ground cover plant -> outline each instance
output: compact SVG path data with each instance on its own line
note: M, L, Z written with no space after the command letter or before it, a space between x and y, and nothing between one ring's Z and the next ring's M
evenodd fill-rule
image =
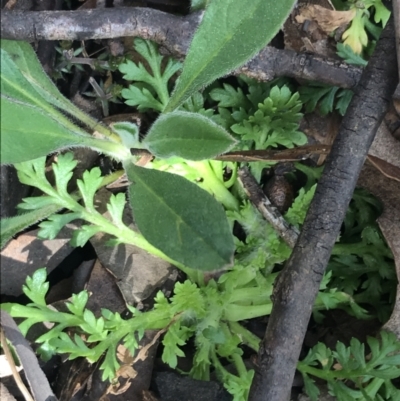
M25 226L46 218L40 225L40 238L55 238L62 227L79 218L86 223L74 231L72 244L82 247L95 233L104 232L114 237L110 245L122 242L136 245L172 263L186 273L187 280L176 285L169 301L161 291L157 294L153 311L141 312L128 305L133 317L126 320L106 309L98 319L86 307L88 292L76 293L67 305L68 312L55 312L45 304L47 288L45 269L40 269L27 280L24 292L33 303L26 305L2 304L13 317L26 319L20 326L24 334L37 322L53 322L54 327L38 339L41 354L46 358L54 353L69 354L70 358L83 356L93 363L106 355L102 364L103 378L112 380L119 365L115 350L120 341L134 354L146 329L163 330L163 360L173 368L183 353L181 347L193 337L197 348L190 376L208 380L213 370L236 400L247 400L253 372L245 367L242 345L258 352L260 339L239 322L270 314L272 288L281 264L288 259L292 250L246 198L237 180L239 162L213 160L228 151L256 151L279 147L291 148L306 144L307 138L299 129L303 102L288 80L279 80L264 84L242 77L235 82L212 83L251 57L271 39L290 11L293 1L282 2L280 12L271 24L268 37L255 42L250 28L268 13L271 2L255 2L254 10L232 1L225 4L211 3L196 35L174 90L172 81L181 68L181 64L171 59L164 60L152 42L135 39L135 50L147 61L147 66L127 60L118 66L127 84L120 94L125 102L143 112L161 113L144 138L140 138L138 127L131 123L116 123L111 128L100 125L63 98L43 72L29 44L2 41L2 106L6 111L1 128L6 133L2 147L2 162L15 165L21 182L39 188L45 195L25 199L20 208L29 212L2 222L2 245ZM383 322L388 316L395 289L392 256L375 223L379 210L377 201L364 192L357 192L349 210L342 233L314 306L314 319L323 320L323 310L341 308L360 319L378 316ZM391 381L399 376L399 344L393 335L381 332L381 342L371 337L368 342L372 357L367 356L363 345L354 339L348 348L339 343L335 352L318 343L298 365L308 394L315 401L319 395L311 377L324 379L338 400L359 399L397 400L400 392ZM71 153L60 154L52 165L55 181L53 186L45 174L46 154L78 146L89 147L120 161L131 183L128 190L128 201L134 213L138 231L131 230L121 219L127 199L124 193L112 195L107 206L111 221L96 211L94 198L98 189L122 175L122 170L104 178L97 167L84 173L73 194L67 188L76 164ZM320 173L297 163L305 182L283 217L290 224L300 230ZM213 31L216 16L231 12L235 9L226 32ZM259 182L267 163L259 161L249 164L251 172ZM241 42L248 53L232 59L230 46ZM202 53L203 43L210 43L210 37L217 38L213 43L217 57ZM245 235L239 239L231 234L235 222L241 225ZM223 364L226 359L235 365L236 374L230 373ZM222 276L206 279L204 272L224 271ZM15 148L15 134L26 143L26 148ZM149 153L156 158L143 166L139 164ZM83 127L97 131L100 137L91 137ZM314 108L322 96L318 94L311 99ZM237 24L243 24L249 29L237 32ZM387 295L388 302L382 305L381 294ZM66 333L71 330L79 332L71 336ZM238 37L227 39L234 32Z

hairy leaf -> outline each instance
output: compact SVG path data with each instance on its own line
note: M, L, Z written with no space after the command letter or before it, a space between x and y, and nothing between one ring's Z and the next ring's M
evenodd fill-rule
M8 218L2 218L0 222L1 231L0 234L0 245L2 249L12 237L20 232L26 228L36 223L41 220L45 219L51 215L55 213L60 209L59 205L53 203L53 204L23 214Z
M175 156L190 160L203 160L212 158L222 153L226 152L235 144L235 140L221 127L208 118L195 113L180 111L163 115L154 123L144 141L144 145L155 155L162 158L167 158Z
M286 19L295 3L295 0L282 0L278 2L271 0L254 0L250 2L239 0L226 0L222 1L211 1L206 10L202 21L195 34L185 61L183 71L176 88L164 111L169 112L175 109L184 101L200 88L205 86L243 64L265 46L276 34Z
M130 157L128 150L120 144L99 139L92 138L89 134L67 118L64 113L72 115L93 128L96 122L65 99L42 70L34 52L30 45L11 41L1 41L1 63L2 67L1 82L1 108L2 112L1 127L2 134L1 151L1 163L8 164L31 160L68 147L77 146L87 146L122 159ZM107 136L115 135L106 129L96 128Z
M204 270L220 269L231 264L234 250L233 238L223 209L212 196L187 180L174 174L152 170L131 165L125 167L129 178L132 183L129 188L130 200L136 223L143 236L153 245L173 259L189 267Z
M52 81L45 73L41 65L38 60L34 51L29 43L20 41L1 40L1 48L13 62L14 71L19 71L29 83L27 86L29 86L37 92L36 97L39 93L41 97L45 99L53 105L71 114L77 111L80 112L80 110L62 95Z
M25 103L15 101L2 95L1 100L2 117L1 122L1 162L5 164L17 163L34 159L55 151L67 148L73 146L89 146L91 140L90 136L82 135L78 127L75 133L63 126L55 117L46 114L36 107Z

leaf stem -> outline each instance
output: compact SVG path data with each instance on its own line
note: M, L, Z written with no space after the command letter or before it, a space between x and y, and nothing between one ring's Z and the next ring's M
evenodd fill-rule
M224 314L224 318L230 321L236 322L239 321L269 315L271 314L272 306L272 302L269 302L262 305L254 305L246 306L234 304L229 304L225 306Z
M239 202L233 194L226 188L224 184L216 175L210 163L207 159L206 161L197 162L193 161L185 161L188 165L198 171L200 177L202 177L203 181L198 183L198 185L209 192L215 196L216 200L223 204L226 209L234 211L239 211Z
M248 346L256 352L258 352L261 339L257 336L252 333L244 327L239 323L235 321L229 321L228 323L231 330L231 331L239 336L244 344Z

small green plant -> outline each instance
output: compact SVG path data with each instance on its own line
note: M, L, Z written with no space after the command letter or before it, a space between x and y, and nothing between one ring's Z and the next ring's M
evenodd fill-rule
M373 36L375 40L379 37L380 32L382 28L375 24L380 24L381 27L385 26L390 16L390 11L386 8L381 0L348 0L345 2L341 2L338 5L340 9L354 10L354 17L348 29L343 34L342 38L344 44L349 46L356 54L361 54L370 42L368 35L368 33ZM369 20L373 16L374 23Z
M130 84L120 92L127 104L143 112L160 113L142 141L134 124L123 122L105 128L67 101L43 72L31 47L26 43L1 41L2 73L1 77L2 137L1 157L3 163L16 165L20 181L41 190L44 195L25 199L19 208L27 213L2 221L1 232L2 247L14 234L40 220L40 238L55 238L63 226L77 219L85 222L73 232L72 244L82 246L99 231L113 235L112 243L132 243L174 264L187 274L187 281L175 285L173 296L169 300L159 291L153 311L141 312L129 305L132 316L129 320L104 309L98 319L86 307L88 292L76 293L66 305L69 312L55 311L45 304L47 288L45 269L38 270L22 289L32 302L27 305L1 304L12 316L24 319L20 327L25 334L33 324L46 321L54 323L53 328L38 339L42 356L65 352L71 359L82 356L93 362L106 354L102 366L104 379L113 379L119 366L115 349L121 340L133 354L146 329L166 330L163 341L163 361L176 368L178 357L183 355L182 346L192 337L197 348L190 374L195 378L208 379L213 368L236 401L246 400L253 374L244 365L242 343L257 353L260 341L240 321L269 314L272 306L270 298L276 275L276 265L288 259L291 250L250 203L245 200L237 182L238 163L211 160L232 149L257 150L273 147L292 147L306 143L306 136L298 130L303 103L287 82L280 80L265 85L243 77L238 79L238 87L213 82L249 59L273 37L291 10L294 0L283 0L277 5L271 1L257 0L250 6L238 0L229 0L222 2L193 1L193 8L208 6L174 89L173 78L182 66L174 60L163 61L154 44L140 39L135 39L135 47L147 64L136 64L128 60L118 67ZM382 241L368 231L371 221L358 214L358 207L370 207L360 200L347 222L343 235L349 242L337 250L330 270L324 277L313 311L315 319L323 319L325 309L341 308L359 318L372 316L363 308L367 296L360 290L371 291L373 281L383 280L371 266L384 261L389 265L390 253ZM78 146L89 147L122 162L123 170L102 178L99 167L86 172L76 183L77 190L71 194L67 188L77 163L69 153L59 154L52 165L55 181L54 187L45 175L46 155ZM128 203L133 210L138 231L131 230L121 219L126 200L125 194L112 195L107 205L109 219L100 214L95 206L96 191L125 172L130 182ZM309 179L284 217L291 224L300 227L315 190L316 172L309 172ZM371 283L360 289L365 284L355 272L354 287L349 290L339 278L337 262L349 255L355 256L359 265L368 264ZM371 243L379 247L379 257L367 262L360 253ZM144 167L135 164L144 149L156 158ZM240 240L231 234L234 221L244 228L245 238ZM206 280L203 271L224 270L219 280ZM250 168L259 181L265 163L257 162ZM236 372L230 373L224 368L223 359L235 364ZM259 26L269 20L265 35L259 35ZM224 28L217 28L216 20L227 19ZM243 51L236 51L239 42ZM298 167L307 174L307 167Z
M321 115L326 115L336 110L343 116L346 112L348 106L352 98L353 94L352 90L313 83L311 83L306 86L300 87L299 91L301 99L304 103L306 112L313 112L317 107Z
M352 339L348 348L342 342L338 342L334 351L319 343L311 349L305 359L299 362L297 368L302 374L306 390L312 401L318 401L319 391L311 377L319 378L327 382L330 393L334 395L338 401L385 401L395 401L400 399L400 391L391 380L400 378L400 343L393 333L380 331L380 339L368 337L367 342L369 351L365 350L365 345L356 339Z

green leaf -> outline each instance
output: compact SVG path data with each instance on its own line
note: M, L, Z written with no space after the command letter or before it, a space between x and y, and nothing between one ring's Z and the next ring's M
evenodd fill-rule
M58 234L63 227L67 224L74 220L78 219L81 215L78 213L67 213L65 214L56 214L51 216L45 221L39 224L40 229L38 233L38 238L43 239L55 239Z
M36 95L33 101L34 103L38 101L43 109L48 111L52 116L55 112L64 125L73 127L73 124L62 114L65 113L79 120L93 131L95 126L97 130L108 136L113 133L104 127L99 125L97 121L82 111L60 93L56 86L44 71L31 45L27 42L6 40L1 40L2 60L11 60L13 73L21 75L25 79L20 81L20 86L23 86L25 91L29 86L29 91L35 90ZM6 75L3 69L3 62L2 65L2 76ZM1 93L5 94L3 88ZM62 113L58 111L62 109Z
M272 39L284 23L296 0L282 0L278 2L270 0L254 0L250 2L239 0L225 0L223 1L211 1L206 10L201 23L194 36L184 64L183 72L179 79L177 86L164 111L169 112L175 109L184 101L200 88L208 85L219 77L227 74L250 59Z
M350 46L345 44L339 43L337 43L337 55L343 59L346 63L364 67L369 63L360 56L361 55L356 54Z
M1 229L0 234L1 241L0 242L2 248L6 245L11 238L26 228L42 220L55 213L60 209L59 205L53 203L53 204L47 206L36 210L9 218L4 218L0 220L0 225Z
M211 91L210 94L211 99L218 102L218 107L240 108L241 107L247 109L251 106L250 102L244 94L242 89L239 87L235 89L233 86L224 83L222 88L216 88Z
M154 123L145 139L142 143L156 156L162 158L167 158L175 156L190 160L203 160L213 158L222 153L226 152L234 146L236 142L222 127L218 125L208 118L195 113L179 111L163 115Z
M45 113L40 109L34 106L6 97L1 94L1 108L2 112L1 125L1 163L6 164L11 164L31 160L59 150L74 146L89 146L94 142L98 141L85 134L77 126L75 133L60 123L55 117Z
M49 288L49 284L50 283L46 282L47 274L46 268L42 268L35 271L31 278L29 275L26 280L26 285L23 285L23 291L27 297L35 303L39 305L46 306L45 296Z
M375 9L374 20L377 23L381 22L384 27L389 19L391 13L390 12L381 1L375 1L373 5Z
M22 203L17 206L18 209L23 210L33 210L43 208L54 205L57 201L57 200L50 196L43 195L43 196L24 198Z
M184 357L185 355L180 346L185 345L187 340L190 336L192 334L190 329L187 327L182 327L180 320L171 325L166 333L162 342L164 347L162 358L163 362L167 363L171 368L176 368L178 360L177 357Z
M116 357L116 345L112 345L108 350L105 357L104 361L99 369L103 370L102 379L104 381L108 379L110 381L115 378L116 372L119 369L120 365L117 360Z
M144 88L140 88L134 85L130 85L128 89L124 88L121 92L121 95L126 99L125 103L130 106L137 106L138 111L146 111L146 109L153 109L157 111L161 112L163 108L163 104L156 99L148 89Z
M233 237L222 206L209 194L194 184L181 177L174 174L142 168L133 165L125 166L128 177L132 183L129 188L130 201L138 228L144 237L153 245L173 259L189 267L204 270L220 269L232 264L234 249Z
M151 72L148 72L142 63L136 64L129 60L119 66L120 72L124 74L123 78L127 80L136 81L144 84L136 84L130 85L128 89L124 89L121 93L124 98L127 99L126 104L133 106L138 106L139 111L150 108L160 111L165 107L169 99L168 83L170 79L182 66L179 62L169 58L164 69L160 69L163 58L159 53L157 47L154 43L136 37L134 41L136 51L148 62ZM153 93L157 94L154 97Z
M310 397L311 401L317 401L319 396L320 392L318 388L315 384L315 381L311 379L308 375L303 373L304 388L308 396Z
M107 209L111 216L112 220L114 224L120 227L124 226L124 224L122 220L122 217L126 201L125 195L124 193L120 193L116 195L111 195L109 202L107 205Z
M81 111L61 94L50 78L46 75L41 65L38 60L34 51L29 43L20 41L1 40L1 48L14 63L13 70L19 70L30 85L29 86L36 91L36 98L40 93L40 97L45 99L51 104L73 115L75 111L81 113Z
M85 171L83 174L82 180L77 180L77 185L80 191L87 210L91 212L96 212L94 205L94 197L96 192L100 187L103 180L101 173L100 168L96 167L89 171Z
M69 182L73 175L73 171L78 163L74 158L73 153L69 152L59 156L56 163L53 163L52 165L56 181L57 191L63 196L69 196L67 186Z
M40 65L32 48L26 43L3 40L1 44L1 62L2 66L1 83L1 107L2 111L1 128L2 133L1 154L1 163L10 164L33 159L67 147L76 146L87 146L122 159L130 157L125 147L118 143L119 139L114 133L102 126L75 106L60 94L56 87L47 76ZM92 138L88 133L75 124L71 122L65 114L70 115L92 129L96 126L97 130L114 141Z
M90 238L99 232L101 232L103 228L93 225L84 225L78 230L74 231L71 241L72 246L79 247L77 246L83 247Z
M83 316L84 309L86 305L89 298L89 293L85 290L83 291L82 291L78 294L74 294L73 293L71 302L67 302L66 305L69 311L75 315L78 316Z

